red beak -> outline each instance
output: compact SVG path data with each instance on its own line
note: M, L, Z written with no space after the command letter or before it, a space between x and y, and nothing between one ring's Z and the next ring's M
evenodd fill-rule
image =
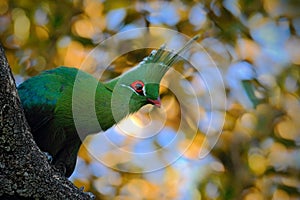
M147 101L152 104L155 105L155 106L160 108L161 106L161 101L159 97L157 97L159 98L155 100L148 98Z

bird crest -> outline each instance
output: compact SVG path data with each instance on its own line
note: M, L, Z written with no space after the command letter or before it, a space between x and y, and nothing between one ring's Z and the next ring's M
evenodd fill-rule
M166 44L164 44L157 50L152 50L152 51L149 56L145 57L139 64L140 66L150 64L154 64L152 63L158 64L165 68L166 68L166 72L180 57L180 54L184 52L185 50L189 48L191 44L199 38L199 35L196 35L191 39L180 49L176 52L172 51L167 51L166 48Z
M171 51L166 50L166 44L162 45L158 50L152 50L152 51L149 56L145 57L136 67L131 70L133 71L137 70L140 71L144 71L145 80L146 79L147 79L153 83L159 83L163 77L173 64L179 60L182 53L186 50L191 46L193 42L199 38L198 34L191 39L180 49L177 52ZM140 76L135 76L138 77Z

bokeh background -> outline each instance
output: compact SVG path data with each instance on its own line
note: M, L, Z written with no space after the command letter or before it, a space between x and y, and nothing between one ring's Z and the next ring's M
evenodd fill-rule
M127 168L143 171L141 164L132 157L121 156L107 146L97 137L88 138L80 151L76 170L70 179L79 187L84 186L85 190L93 192L100 199L258 199L300 199L300 103L299 99L300 61L300 3L296 0L268 0L160 1L149 1L67 0L63 1L45 0L0 0L0 41L4 45L8 59L14 73L17 84L41 72L61 65L79 67L88 54L102 41L120 32L136 28L161 27L174 30L191 37L200 33L199 42L214 60L223 77L226 95L226 107L221 109L210 105L208 90L215 91L214 97L218 96L217 88L222 86L214 83L214 76L209 71L208 60L198 51L189 57L204 66L200 77L199 72L185 62L178 62L174 68L184 76L185 80L174 80L171 75L165 77L165 84L176 85L181 96L190 98L185 85L192 85L195 91L198 104L181 108L177 97L167 88L162 88L161 93L165 116L164 127L159 135L143 140L135 140L129 135L123 134L119 127L114 127L105 133L116 145L137 153L149 152L164 146L176 135L181 139L170 152L178 151L183 154L177 161L162 169L146 173L127 173L108 167L89 153L89 149L101 149L105 154L105 161L114 166L126 165ZM114 60L102 78L107 80L120 74L136 64L152 50L146 49L131 52ZM203 143L207 136L206 129L213 115L213 131L221 134L216 144L206 157L199 159L200 149L207 148ZM133 122L142 128L147 122L150 113L160 112L147 107L123 122L124 127ZM202 114L200 122L186 127L182 132L178 132L178 126L184 113L195 112ZM168 155L166 151L156 158L163 162ZM195 126L197 135L190 137L190 127ZM133 134L143 134L143 129L132 130ZM190 121L188 115L184 120L187 125ZM91 68L90 73L96 72L96 68ZM189 143L187 151L183 150ZM205 84L203 79L210 80ZM163 40L157 40L162 45ZM224 117L226 122L221 123ZM135 35L128 37L134 39ZM126 48L125 42L122 47Z

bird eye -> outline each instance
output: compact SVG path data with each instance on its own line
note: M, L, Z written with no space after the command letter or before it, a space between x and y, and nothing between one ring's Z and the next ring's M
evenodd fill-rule
M138 81L135 81L130 85L135 91L136 92L141 95L144 95L143 91L144 85L145 84L141 81L137 80Z

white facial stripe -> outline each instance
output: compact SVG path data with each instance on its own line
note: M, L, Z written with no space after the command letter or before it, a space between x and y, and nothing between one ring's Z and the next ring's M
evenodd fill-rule
M146 89L144 88L146 88L145 85L144 85L142 89L144 96L146 96Z
M123 87L124 87L128 88L138 95L141 95L137 93L133 88L129 86L124 84L119 84ZM144 90L144 88L143 86L143 92L145 96Z

